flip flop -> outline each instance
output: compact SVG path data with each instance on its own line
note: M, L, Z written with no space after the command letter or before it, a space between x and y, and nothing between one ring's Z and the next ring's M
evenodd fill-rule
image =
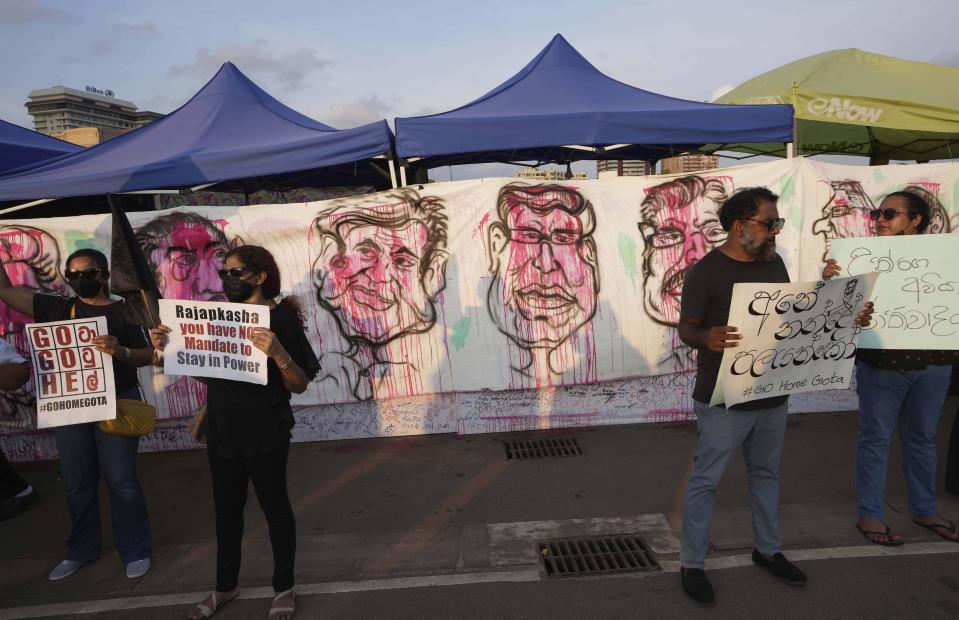
M875 544L883 546L900 546L904 544L904 541L900 539L896 540L892 538L892 532L887 524L884 531L865 530L857 522L856 527L866 539ZM888 539L884 541L874 539L875 536L884 536Z
M271 620L282 615L288 614L292 615L295 611L295 591L291 590L279 593L274 597L272 605L268 613L268 618ZM284 595L289 594L292 602L293 602L293 606L277 606L277 600Z
M194 610L199 611L202 618L211 618L219 608L238 597L238 591L234 590L231 596L224 598L218 605L217 600L216 592L214 592L209 596L199 603L195 604L188 615L188 618L192 618ZM205 604L207 600L211 601L212 607Z
M928 524L913 520L914 524L921 526L934 532L944 539L953 542L959 542L959 533L954 522L947 520L947 524L938 523ZM946 535L951 534L952 536Z

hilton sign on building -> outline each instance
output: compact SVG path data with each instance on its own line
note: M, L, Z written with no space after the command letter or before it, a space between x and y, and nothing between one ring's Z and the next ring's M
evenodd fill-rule
M85 91L91 93L102 95L112 98L115 97L114 91L108 89L104 90L100 90L95 87L87 85L85 87Z

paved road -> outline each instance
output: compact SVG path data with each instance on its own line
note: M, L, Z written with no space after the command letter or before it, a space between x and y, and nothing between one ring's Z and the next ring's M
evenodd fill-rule
M695 437L694 426L637 426L516 434L508 438L576 435L584 456L533 461L506 461L502 435L421 437L298 444L290 452L290 490L298 524L297 580L303 589L299 618L492 618L695 617L702 612L681 593L675 572L644 578L595 578L567 581L539 580L538 568L525 550L543 532L631 532L660 539L664 566L675 569L678 516ZM959 548L912 524L906 508L897 446L891 452L886 518L913 550L936 550L936 555L841 558L843 549L861 557L873 552L854 528L853 450L857 420L852 412L790 416L782 470L782 534L788 553L802 553L813 583L804 591L791 590L750 567L723 561L748 553L751 543L749 501L741 458L733 463L719 490L711 538L716 564L733 567L713 571L720 606L705 612L718 617L767 614L783 617L959 617ZM61 583L46 582L46 572L60 559L68 525L56 463L25 466L24 473L39 490L42 498L29 512L0 525L0 619L17 616L24 607L61 604L56 614L80 618L181 618L198 592L210 588L215 556L212 507L205 454L195 451L142 455L140 468L155 533L154 568L142 581L127 581L110 542L107 504L103 503L105 546L101 560ZM253 598L232 602L219 618L265 617L271 565L265 522L251 493L241 583ZM458 584L473 574L512 570L528 581L343 592L351 584L382 584L384 580L411 579L413 584L428 583L433 574ZM84 601L131 600L137 606L148 596L159 596L159 606L106 613L75 614ZM959 520L959 497L940 495L940 511ZM950 428L957 399L948 400L942 429ZM505 536L529 531L529 540Z
M762 617L785 618L956 618L959 614L959 555L812 561L801 563L811 578L807 588L798 589L779 583L754 566L711 572L717 592L717 606L702 610L682 594L676 573L641 578L611 577L525 583L503 583L307 596L300 598L297 617L314 619L365 620L384 618L420 620L426 618L486 619L689 618L739 618ZM184 617L188 606L98 614L98 620L155 620ZM223 620L265 618L269 605L266 599L232 602L215 616ZM91 615L71 615L63 618L90 620Z

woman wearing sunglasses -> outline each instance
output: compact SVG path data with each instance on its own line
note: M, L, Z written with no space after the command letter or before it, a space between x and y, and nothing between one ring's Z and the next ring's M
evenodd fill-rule
M903 544L902 536L893 533L884 521L885 487L888 454L894 430L899 430L908 505L914 523L931 530L947 540L959 542L959 531L954 523L938 514L935 493L937 454L935 438L951 378L952 364L959 361L959 352L927 350L863 350L857 353L857 388L860 404L860 418L856 454L856 485L859 498L859 516L857 527L868 540L880 545L892 546ZM916 193L901 191L890 194L870 214L877 236L889 236L923 234L929 225L931 209L929 204ZM841 267L831 258L824 267L823 278L828 279L840 273Z
M244 508L250 479L267 520L274 561L273 586L276 594L269 613L270 620L285 620L292 617L294 610L293 575L295 551L295 522L287 491L287 463L293 419L290 403L291 393L303 393L319 370L319 365L305 334L304 321L300 307L293 297L280 297L280 273L273 256L262 247L247 245L232 249L226 256L223 270L219 270L225 294L230 302L264 305L270 308L270 328L253 328L251 338L255 346L268 355L268 383L264 386L246 382L213 378L203 379L208 385L206 429L208 459L212 476L217 538L217 569L215 590L191 610L189 619L209 618L221 606L237 597ZM162 352L168 339L169 328L160 324L149 333L155 347Z
M146 574L151 565L152 537L146 504L136 469L136 459L139 438L104 433L95 422L55 427L54 434L60 459L61 475L67 487L67 502L72 528L66 543L66 557L49 573L49 580L56 581L71 576L84 564L99 559L101 547L101 529L98 495L99 475L104 478L110 497L113 538L129 579L139 578ZM109 295L109 272L107 257L96 249L80 249L67 258L65 276L69 285L76 294L75 298L36 292L28 287L12 286L5 268L0 270L0 300L12 308L41 322L104 316L107 322L108 334L97 337L94 341L98 350L112 357L117 399L141 399L135 368L148 365L152 357L143 328L129 321L126 305Z

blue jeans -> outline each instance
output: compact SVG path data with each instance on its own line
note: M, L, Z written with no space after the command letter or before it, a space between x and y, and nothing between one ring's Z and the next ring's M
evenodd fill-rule
M57 427L54 432L60 459L61 475L67 487L67 503L72 525L71 533L66 541L66 559L84 562L99 559L102 539L98 493L98 483L101 473L110 494L111 516L114 541L122 561L127 563L152 556L152 536L145 500L136 471L136 460L139 437L129 437L103 433L95 422ZM139 398L139 392L117 394L118 398Z
M903 371L879 369L860 362L857 366L857 387L860 409L859 428L856 451L856 487L859 497L859 516L884 519L885 490L888 455L893 433L898 428L901 446L903 471L907 489L908 509L914 517L924 517L936 514L935 488L937 461L935 437L951 378L951 366L930 366L920 371Z
M694 408L697 419L697 444L694 457L694 464L685 495L682 532L681 565L688 568L703 569L708 546L709 526L715 503L715 491L728 465L741 446L743 450L751 499L752 523L756 550L769 557L780 551L781 544L778 522L779 482L778 476L787 417L787 405L752 411L729 410L694 401Z

